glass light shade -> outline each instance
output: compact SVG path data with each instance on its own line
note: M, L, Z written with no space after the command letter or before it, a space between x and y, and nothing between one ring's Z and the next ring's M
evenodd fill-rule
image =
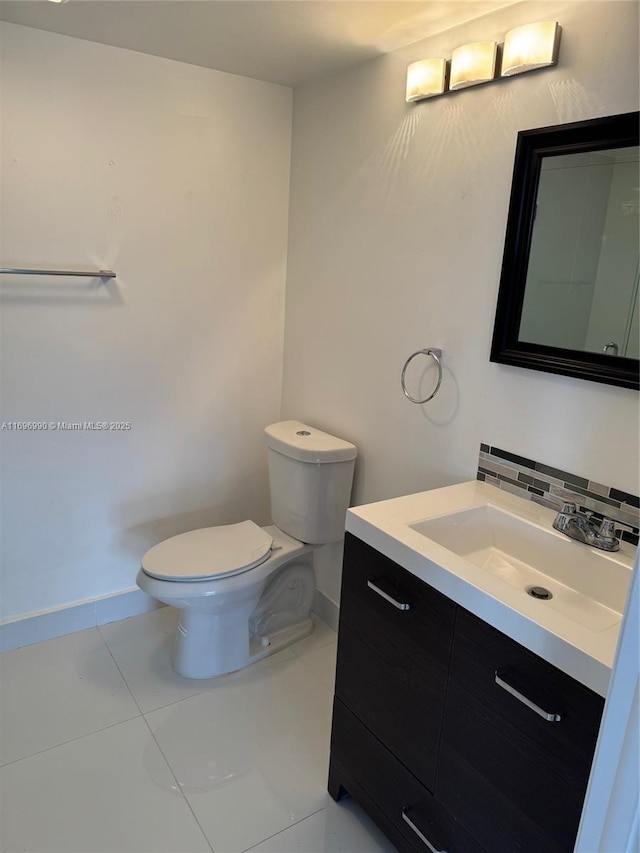
M406 102L412 102L443 94L446 88L446 60L442 58L424 60L412 63L407 69Z
M539 22L518 27L508 32L505 37L502 62L501 77L509 76L556 64L559 44L560 28L557 22Z
M453 50L451 64L450 89L455 90L491 81L495 76L497 52L497 44L493 42L479 42L465 45Z

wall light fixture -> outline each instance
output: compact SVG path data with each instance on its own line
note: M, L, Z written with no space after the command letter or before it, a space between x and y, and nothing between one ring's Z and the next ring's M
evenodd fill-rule
M411 102L443 94L446 89L447 60L443 59L430 59L416 62L409 65L407 72L406 101Z
M450 62L442 58L421 60L410 64L407 70L406 101L413 102L484 83L494 80L557 64L561 28L557 22L538 22L518 27L507 32L503 46L493 42L480 42L464 45L453 50ZM497 74L498 57L501 53L501 68Z
M559 44L559 37L560 29L557 22L540 22L518 27L508 32L505 37L501 72L501 76L505 77L556 64Z
M480 42L465 45L454 50L452 54L449 90L456 90L487 82L494 79L496 70L497 46L496 42Z

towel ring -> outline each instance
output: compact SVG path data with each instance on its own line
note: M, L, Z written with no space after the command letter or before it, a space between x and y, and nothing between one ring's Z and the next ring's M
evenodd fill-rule
M441 364L442 349L429 348L419 350L410 355L403 367L401 377L401 384L404 395L414 404L422 404L431 400L436 394L441 386L442 378L442 362ZM422 354L431 357L435 362L438 368L438 377L436 385L432 393L427 397L421 400L416 399L411 396L407 390L405 382L405 376L407 368L411 361L417 356Z

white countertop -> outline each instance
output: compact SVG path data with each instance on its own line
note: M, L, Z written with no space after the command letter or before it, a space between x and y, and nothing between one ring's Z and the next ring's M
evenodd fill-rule
M603 630L595 631L548 607L544 607L545 602L533 598L411 528L409 524L488 504L517 515L549 531L555 515L553 511L478 481L465 483L352 508L347 513L346 530L371 546L455 602L602 696L606 696L617 643L621 620ZM631 578L635 548L627 543L621 543L621 550L611 557L601 551L604 572L610 558L627 567ZM591 547L558 534L572 548L585 549Z

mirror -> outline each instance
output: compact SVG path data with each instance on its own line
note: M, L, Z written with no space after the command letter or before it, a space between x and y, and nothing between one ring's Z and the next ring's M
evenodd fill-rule
M491 356L492 361L638 389L639 385L639 321L640 227L639 112L518 133L518 137Z

